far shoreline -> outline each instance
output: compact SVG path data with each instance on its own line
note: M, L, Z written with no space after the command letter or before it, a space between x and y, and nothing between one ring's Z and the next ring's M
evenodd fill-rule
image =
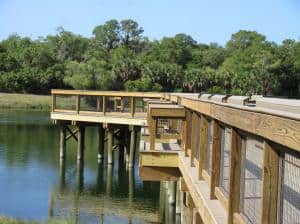
M0 92L0 109L8 109L33 110L46 111L50 111L51 109L51 103L52 103L51 99L51 95L40 95L21 93L8 93Z

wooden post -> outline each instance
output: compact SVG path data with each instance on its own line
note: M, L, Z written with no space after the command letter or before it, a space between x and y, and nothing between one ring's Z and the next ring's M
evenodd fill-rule
M83 126L79 126L78 129L78 138L77 155L77 160L83 160L84 156L84 143L85 131L85 127Z
M131 99L131 116L134 117L135 113L135 97L132 96Z
M184 144L185 156L188 156L188 149L192 148L191 147L191 140L190 136L191 132L190 127L191 119L192 115L190 110L186 109L186 120L184 124L185 132L184 131L185 136L184 134L185 139L184 140Z
M149 131L150 145L150 150L155 150L155 140L156 136L157 122L157 118L150 116L150 119L147 119L150 121L148 127Z
M200 150L199 167L199 179L203 179L202 172L205 166L206 158L208 143L208 121L205 115L201 115L200 128Z
M168 222L166 223L175 223L176 207L175 209L176 199L176 182L174 181L169 181L168 186L168 218Z
M168 187L169 199L169 203L173 205L175 205L176 201L176 181L169 181Z
M107 128L107 162L108 164L112 164L113 162L113 154L112 150L113 144L113 129L111 126Z
M99 96L97 96L97 100L96 105L97 103L96 107L96 111L99 112L101 111L101 97Z
M56 108L56 94L52 94L52 112L54 112Z
M192 131L191 148L191 155L190 159L191 163L191 167L192 167L196 166L194 165L194 161L196 150L198 134L199 134L197 128L197 123L198 121L197 116L198 116L196 112L193 112L192 115Z
M98 141L99 139L98 146L98 161L99 161L104 158L104 145L105 135L105 131L102 124L100 124L100 126L98 128L98 136L99 134L98 139L99 137Z
M117 109L117 99L118 98L114 97L114 110L116 113Z
M61 159L65 158L66 150L66 127L65 125L61 125L60 130L60 157Z
M79 114L80 108L80 95L77 95L76 98L76 113Z
M276 149L272 147L268 141L264 141L264 150L263 169L262 180L263 188L261 209L261 223L277 224L277 211L278 194L279 172L279 162L280 160L279 153Z
M106 113L106 97L104 96L102 96L102 103L103 111L103 115L107 114Z
M129 162L128 166L131 167L135 166L134 165L134 158L135 142L135 136L136 138L135 131L135 127L133 126L128 127L130 128L130 149L129 158Z
M228 224L232 224L233 223L234 213L239 213L240 205L240 195L241 169L242 161L241 157L242 153L242 138L238 132L233 128L232 127L231 144L230 169L229 189L228 208Z
M65 159L60 159L59 164L59 173L60 175L59 186L61 193L64 190L65 186L65 179L66 163Z
M180 214L181 212L181 194L182 192L180 190L180 181L176 181L176 214Z
M109 196L111 194L112 186L112 164L108 164L107 166L107 170L106 185L106 194Z
M78 160L77 163L77 171L76 175L77 189L78 192L82 192L84 185L84 161L82 161Z
M213 120L212 122L213 133L212 152L212 162L210 187L210 198L212 199L216 199L215 193L215 187L219 186L220 172L221 149L221 128L219 124L216 120Z
M126 128L125 130L124 128L124 136L125 152L125 161L127 165L129 162L129 158L130 144L129 129L130 128Z

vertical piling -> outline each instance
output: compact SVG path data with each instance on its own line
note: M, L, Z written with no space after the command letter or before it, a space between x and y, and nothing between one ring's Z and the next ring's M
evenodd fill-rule
M176 196L176 181L169 181L168 188L168 207L169 209L168 214L169 212L168 217L169 223L175 223L176 211L175 212Z
M129 161L128 165L129 167L133 167L134 165L134 158L135 142L135 130L134 126L130 126L130 146L129 157Z
M130 145L129 130L127 127L124 131L125 132L124 135L125 153L126 153L125 155L125 159L127 166L129 162L129 157Z
M66 127L65 125L61 125L60 130L60 157L61 159L65 158L66 150Z
M109 196L111 194L112 186L112 168L113 168L112 164L108 164L107 167L107 171L106 175L107 173L106 182L106 194Z
M79 126L78 129L78 139L77 154L77 160L83 160L84 154L84 142L85 130L84 126Z
M63 190L65 187L65 171L66 167L65 164L65 160L63 157L61 160L60 158L59 167L59 176L60 178L59 183L60 191L64 191Z
M99 139L98 146L98 162L100 162L104 157L104 145L105 135L105 131L101 123L98 129L98 136L99 134L98 139L99 137L98 141Z
M84 161L82 160L78 160L77 163L77 171L76 175L77 189L78 193L82 192L84 185Z
M176 181L169 181L168 187L169 199L169 203L174 205L176 202Z
M108 164L112 164L113 162L113 153L112 149L113 145L113 131L112 127L108 127L107 130L107 162Z

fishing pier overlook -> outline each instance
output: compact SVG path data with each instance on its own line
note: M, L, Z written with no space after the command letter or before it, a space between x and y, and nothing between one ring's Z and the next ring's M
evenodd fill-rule
M69 139L74 138L77 142L77 164L83 163L85 150L85 129L91 126L96 126L98 131L98 154L94 158L111 168L116 160L130 168L139 165L139 176L145 181L162 181L166 203L173 207L173 212L169 210L164 218L156 221L161 222L172 223L170 216L178 216L182 223L226 223L230 224L257 223L298 223L300 219L300 102L296 100L281 99L258 96L235 96L181 93L123 92L109 91L52 90L52 107L51 118L54 124L60 127L60 155L62 167L67 154L66 145ZM69 105L61 107L60 101L68 101Z

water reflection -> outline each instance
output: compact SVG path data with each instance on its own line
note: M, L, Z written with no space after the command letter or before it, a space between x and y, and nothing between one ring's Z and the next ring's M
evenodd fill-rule
M144 182L144 183L135 181L135 169L124 169L123 163L114 166L101 163L98 164L96 181L95 185L89 184L85 186L84 182L84 166L83 162L77 163L76 178L76 189L72 189L72 184L66 182L67 176L64 171L63 161L61 161L60 179L59 188L53 188L51 195L51 199L49 204L52 217L72 217L73 223L78 223L81 217L85 217L85 224L89 220L93 220L93 218L98 217L101 223L107 220L112 220L120 222L129 223L142 221L149 223L161 223L162 221L159 211L153 203L155 198L160 194L156 192L159 188L159 183ZM145 195L144 188L153 191L151 195ZM126 192L121 189L123 189L128 190ZM119 185L118 192L116 191Z
M158 218L159 210L159 183L142 182L138 176L137 167L133 170L126 169L124 162L118 163L118 152L116 151L114 166L106 166L106 161L97 162L97 147L98 143L97 132L96 128L86 128L86 143L84 163L77 163L76 154L76 143L73 139L67 142L67 157L63 160L59 160L59 131L56 126L51 125L48 113L13 111L0 111L0 214L23 219L48 220L49 216L58 217L67 217L71 222L86 223L128 223L128 219L135 223L161 222Z
M106 159L98 161L97 157L98 151L98 133L96 128L86 128L85 160L81 162L76 159L76 152L77 146L74 140L68 141L65 159L59 159L59 131L56 126L51 125L48 113L13 111L0 111L0 214L22 219L46 220L50 217L67 219L71 223L180 223L180 210L176 199L180 198L176 182L142 182L139 176L137 160L135 167L131 168L125 163L124 154L119 154L118 150L114 150L114 164L107 166Z

